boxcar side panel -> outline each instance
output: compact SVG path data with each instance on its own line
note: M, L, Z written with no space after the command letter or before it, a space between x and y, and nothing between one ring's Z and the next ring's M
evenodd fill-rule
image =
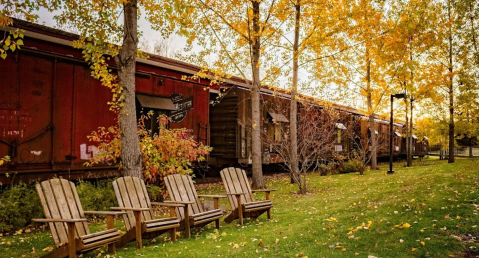
M46 58L22 54L18 56L20 65L16 71L19 75L18 88L18 92L12 96L12 101L19 107L20 113L17 117L17 129L19 133L14 141L17 142L16 154L13 158L13 163L22 165L33 164L49 164L52 159L52 137L53 121L52 114L53 110L52 106L53 102L52 99L54 72L54 60Z
M90 67L78 65L75 70L74 101L74 128L73 126L74 141L73 146L75 159L73 163L78 167L82 167L83 163L91 158L95 152L95 145L86 138L100 127L108 127L115 124L116 114L110 111L108 103L112 99L112 94L110 89L101 85L100 81L95 79L91 75Z
M53 123L54 127L53 134L53 159L54 165L62 164L63 165L69 165L72 158L72 134L73 100L72 102L75 70L75 65L70 63L59 61L56 61L55 79L53 100L54 98L53 115Z

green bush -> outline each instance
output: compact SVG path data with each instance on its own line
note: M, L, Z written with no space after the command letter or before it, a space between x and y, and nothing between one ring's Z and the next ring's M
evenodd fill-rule
M156 202L161 202L165 199L163 197L164 195L164 191L163 193L162 188L153 184L149 184L145 187L147 187L147 191L151 201Z
M31 219L36 218L43 218L43 211L37 194L35 189L34 184L28 184L21 183L7 186L0 190L0 232L9 232L20 229L31 223Z
M317 167L317 171L319 171L322 176L337 174L337 172L333 167L331 164L321 164Z
M346 173L361 172L365 170L365 166L361 160L357 159L352 159L352 160L345 162L341 165L339 169L341 173Z
M114 191L112 185L113 179L102 179L104 180L92 181L86 181L80 180L76 187L83 210L98 211L103 211L110 210L110 207L117 207L118 205Z
M25 227L31 223L31 219L36 218L44 218L44 213L33 183L29 184L19 183L21 184L9 185L0 190L0 232L10 232L18 230ZM112 184L114 179L105 179L94 181L85 181L81 180L77 183L76 187L83 210L90 210L95 211L110 210L110 207L117 207L118 205ZM153 185L148 185L147 189L152 201L162 201L162 192L160 187Z

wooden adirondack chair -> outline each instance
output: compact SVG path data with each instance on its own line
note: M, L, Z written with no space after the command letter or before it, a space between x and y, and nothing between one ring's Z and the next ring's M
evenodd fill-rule
M42 257L52 257L56 258L69 256L71 258L77 257L77 253L85 252L104 245L109 245L108 249L110 253L115 253L114 243L118 241L120 237L120 233L118 229L114 228L114 216L122 214L124 212L102 211L83 211L75 186L72 182L64 179L52 179L40 183L36 185L36 189L45 214L46 219L33 219L32 221L36 222L49 223L49 227L51 231L54 242L57 248L53 251ZM91 234L85 218L83 214L94 214L107 215L107 221L108 229L103 231Z
M125 226L127 231L125 235L122 235L117 245L122 246L135 239L137 248L142 248L142 235L145 237L154 237L169 231L170 233L171 241L176 241L176 229L180 226L180 222L174 213L174 208L185 207L181 204L150 202L144 181L139 178L127 176L119 178L113 182L113 187L120 207L113 207L110 209L126 211L124 218ZM170 218L155 219L152 206L166 206L170 207Z
M172 203L178 203L188 205L184 208L176 208L176 214L181 220L181 228L186 230L186 235L189 239L191 235L190 227L195 227L199 226L201 227L213 221L215 221L216 228L219 229L219 219L223 216L223 212L219 209L218 198L226 198L226 195L197 195L195 187L190 176L176 174L165 177L165 183ZM198 199L199 197L208 198L214 198L214 210L205 211Z
M274 206L273 205L270 199L270 192L277 190L251 190L245 171L238 168L230 167L222 170L220 174L225 187L232 210L232 213L226 217L224 221L228 223L236 219L239 219L239 223L243 226L243 217L250 217L255 218L266 212L268 219L271 219L270 209ZM255 192L265 192L266 200L262 201L255 201L253 194Z

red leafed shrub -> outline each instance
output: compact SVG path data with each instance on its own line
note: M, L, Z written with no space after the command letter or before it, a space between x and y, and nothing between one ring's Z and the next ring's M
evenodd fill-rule
M160 117L158 122L160 128L158 133L153 133L145 128L145 121L151 119L151 114L143 115L138 123L138 132L142 157L142 172L146 181L162 186L164 185L164 177L171 174L192 174L191 166L193 162L200 162L204 160L206 155L213 149L200 143L196 142L184 128L180 129L166 129L169 122L166 117ZM85 165L89 166L102 163L115 164L119 163L121 168L121 154L120 131L118 125L106 129L102 127L92 133L89 137L90 140L98 144L98 153Z

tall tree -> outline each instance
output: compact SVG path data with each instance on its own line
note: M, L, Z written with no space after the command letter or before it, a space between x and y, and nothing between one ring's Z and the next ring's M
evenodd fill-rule
M375 113L381 109L381 106L385 105L386 96L389 89L385 79L386 64L381 56L385 46L384 35L388 33L390 29L394 25L385 14L386 10L384 1L368 0L362 0L358 1L351 1L345 3L347 15L347 25L342 27L336 43L338 47L338 54L334 55L328 56L328 63L332 65L327 70L334 79L334 83L338 85L344 85L348 91L351 87L357 89L366 100L367 109L367 113L369 120L370 159L371 165L371 169L377 169L377 155L378 141L375 131ZM321 59L316 64L324 67L325 60Z
M446 0L448 1L439 1L437 10L438 14L435 26L436 42L430 57L435 60L434 68L435 68L436 77L441 78L439 86L443 89L444 97L447 101L447 107L449 115L449 153L448 162L452 164L455 160L454 156L455 138L455 108L457 104L455 101L459 88L460 74L466 72L470 67L463 65L463 61L469 58L470 49L468 48L466 43L468 39L465 37L469 31L466 25L467 16L465 15L467 10L467 5L464 5L462 1Z
M288 26L294 34L292 42L285 36L286 40L283 40L282 48L286 49L292 57L292 68L291 75L292 81L290 89L291 99L290 109L289 140L290 145L288 146L290 154L286 163L291 172L291 182L299 185L301 189L305 189L300 179L300 171L298 155L298 136L298 108L299 72L300 68L305 69L307 65L318 58L318 55L328 54L333 50L330 46L335 34L340 30L339 22L345 19L345 15L341 12L342 8L342 1L325 1L297 0L293 1L285 0L280 2L280 8L284 8L284 11L278 12L280 20L289 20ZM284 34L289 34L286 29Z
M75 47L82 48L86 60L90 63L93 70L92 75L96 78L101 80L103 85L112 89L114 99L110 103L112 109L118 112L121 135L121 160L124 174L142 178L141 167L141 157L138 137L135 101L135 82L136 60L138 53L138 23L139 3L141 3L152 25L166 36L174 30L176 22L184 23L177 18L183 15L173 15L174 11L182 13L188 12L180 1L140 2L136 0L120 1L89 1L73 0L71 1L60 1L59 9L63 12L55 17L59 24L71 26L80 32L80 39L74 42ZM108 61L110 57L114 58L117 68L117 76L111 73Z
M233 74L246 80L251 90L252 171L253 179L253 188L257 189L264 188L262 169L262 143L261 139L262 123L261 97L260 92L262 85L270 83L272 78L276 78L279 71L276 67L279 58L274 51L269 51L272 45L277 45L278 38L281 34L277 20L273 18L278 9L276 0L229 0L225 1L205 0L197 0L188 2L196 13L192 17L192 29L189 33L190 43L197 43L203 49L189 56L189 61L201 66L211 68L206 76L213 74L218 75Z
M386 36L386 44L383 58L389 60L388 76L391 80L393 87L392 91L396 93L401 92L407 93L408 97L405 101L406 126L407 130L406 137L407 161L407 166L412 166L412 160L413 108L413 104L418 102L425 98L434 98L435 96L433 89L434 85L427 82L428 74L425 72L429 64L427 56L427 51L432 47L433 41L428 39L435 36L432 30L430 20L434 19L435 15L433 2L429 0L408 0L404 1L396 1L393 5L392 11L389 14L393 20L397 20L396 26Z

